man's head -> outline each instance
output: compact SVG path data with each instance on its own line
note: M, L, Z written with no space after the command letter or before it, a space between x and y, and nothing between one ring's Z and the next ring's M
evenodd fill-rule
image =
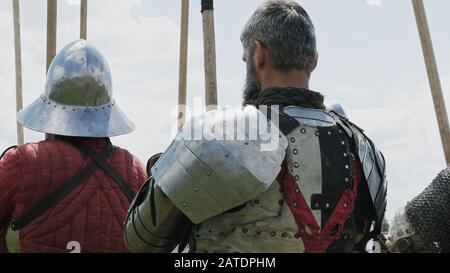
M316 66L318 56L316 46L316 41L314 27L311 20L305 10L296 2L289 0L270 0L261 5L254 13L245 26L241 36L241 40L244 48L244 54L243 58L247 65L247 78L244 93L244 99L248 99L252 98L260 92L261 88L272 87L270 82L285 81L288 85L289 77L302 75L307 80L309 76Z

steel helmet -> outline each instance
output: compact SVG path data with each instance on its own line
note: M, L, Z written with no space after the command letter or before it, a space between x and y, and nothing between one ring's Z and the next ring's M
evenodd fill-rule
M126 134L134 131L134 125L119 108L112 97L112 82L110 70L106 61L100 53L88 42L84 40L79 40L68 45L56 55L49 69L44 93L35 101L17 114L18 122L28 129L57 135L87 137L108 137Z

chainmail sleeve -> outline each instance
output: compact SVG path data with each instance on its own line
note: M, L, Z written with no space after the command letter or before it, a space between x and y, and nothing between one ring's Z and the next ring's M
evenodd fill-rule
M450 173L450 167L440 173L425 190L406 205L405 210L406 216L408 221L411 225L422 238L426 249L431 252L450 252Z

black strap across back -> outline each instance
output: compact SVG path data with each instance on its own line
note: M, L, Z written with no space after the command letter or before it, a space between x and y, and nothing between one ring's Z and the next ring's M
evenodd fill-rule
M113 147L108 139L108 145L99 153L95 152L89 145L83 143L82 147L75 145L79 150L84 150L89 158L91 159L89 163L75 175L63 183L61 187L53 193L39 202L18 219L11 221L11 229L15 231L23 228L53 207L61 200L89 178L89 177L93 175L98 168L101 168L105 173L109 175L125 195L130 202L133 198L135 194L130 187L120 175L111 165L107 163L107 159L112 155Z

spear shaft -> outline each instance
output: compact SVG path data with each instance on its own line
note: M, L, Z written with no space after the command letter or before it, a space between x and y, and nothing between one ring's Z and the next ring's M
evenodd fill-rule
M450 164L450 133L448 117L440 79L436 60L435 56L430 32L425 10L424 5L422 0L412 0L413 5L418 29L424 57L428 76L428 79L431 90L434 106L439 128L443 148L447 165Z

